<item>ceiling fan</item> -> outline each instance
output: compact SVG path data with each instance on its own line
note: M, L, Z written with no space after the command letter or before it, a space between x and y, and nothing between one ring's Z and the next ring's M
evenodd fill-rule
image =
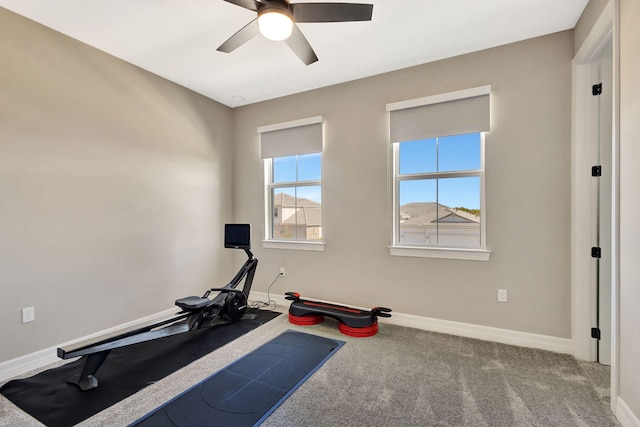
M297 23L315 23L361 21L370 21L372 16L373 4L341 3L291 3L287 0L224 0L230 3L257 12L257 18L252 21L237 32L216 49L220 51L230 53L260 33L267 38L278 41L284 40L291 50L307 65L319 61L311 46L297 25Z

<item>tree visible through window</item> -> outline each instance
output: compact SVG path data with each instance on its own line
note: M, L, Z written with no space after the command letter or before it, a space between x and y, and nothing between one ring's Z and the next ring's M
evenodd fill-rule
M314 153L275 158L271 159L270 183L269 184L271 213L270 238L276 240L296 240L317 241L322 240L322 216L321 153Z

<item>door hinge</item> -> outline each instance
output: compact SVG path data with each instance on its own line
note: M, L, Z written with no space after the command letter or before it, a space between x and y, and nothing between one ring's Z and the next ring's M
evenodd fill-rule
M601 94L602 92L602 83L600 83L592 86L592 94L593 96L597 96Z
M592 338L600 340L601 338L601 332L599 328L595 327L593 328L591 328L591 336Z
M592 177L600 177L602 174L602 166L598 165L596 166L592 166L591 173Z
M599 247L592 247L591 250L591 257L594 258L601 258L601 248Z

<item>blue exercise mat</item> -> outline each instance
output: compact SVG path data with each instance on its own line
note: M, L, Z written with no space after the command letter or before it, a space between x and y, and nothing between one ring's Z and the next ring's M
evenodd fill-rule
M251 426L260 424L291 394L342 346L345 342L295 331L287 331L178 396L132 424L131 426L175 427L216 426Z

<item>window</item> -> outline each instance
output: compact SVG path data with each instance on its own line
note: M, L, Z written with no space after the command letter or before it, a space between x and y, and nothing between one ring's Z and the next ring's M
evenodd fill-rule
M321 153L309 154L275 158L271 160L271 179L269 185L272 217L270 227L270 239L279 240L297 240L322 241L322 216Z
M396 143L398 163L397 188L398 231L397 236L398 244L474 248L481 248L481 184L483 177L483 171L481 165L482 137L479 133Z
M390 249L392 255L482 260L488 260L490 253L486 248L484 196L484 131L489 130L489 86L478 88L388 105L387 109L390 113L392 173L392 243Z
M260 128L262 157L265 163L266 200L265 213L265 225L266 233L264 246L270 248L323 250L322 170L322 117L314 117Z

